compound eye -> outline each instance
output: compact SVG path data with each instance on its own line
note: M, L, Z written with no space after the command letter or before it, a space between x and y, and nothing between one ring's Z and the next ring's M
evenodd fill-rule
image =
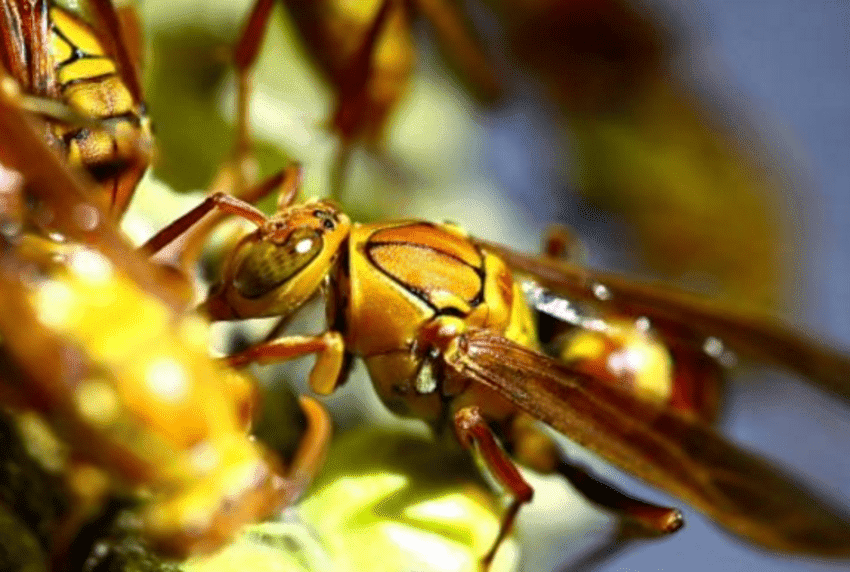
M278 244L264 241L246 246L251 249L241 262L235 274L233 285L240 295L248 299L259 298L278 288L301 271L313 261L323 248L323 241L320 232L309 228L300 228L293 231L284 243Z

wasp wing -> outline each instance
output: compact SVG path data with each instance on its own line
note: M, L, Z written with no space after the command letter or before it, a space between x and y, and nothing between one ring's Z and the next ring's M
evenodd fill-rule
M480 383L508 399L522 409L613 464L655 486L689 503L735 534L754 543L779 551L838 557L850 557L850 521L801 485L765 461L733 445L696 418L640 400L621 390L570 369L566 365L485 330L476 330L459 337L458 350L444 355L449 378L459 375L461 382Z
M100 34L100 39L107 47L107 53L114 57L122 77L135 102L141 102L143 98L143 92L138 64L141 60L142 52L141 26L135 6L129 5L117 9L111 0L90 0L91 7L104 32Z
M804 335L775 320L755 312L747 312L661 284L635 281L617 275L584 268L561 260L525 255L494 243L476 239L477 244L495 253L516 271L530 275L541 286L571 299L599 303L600 286L604 287L604 300L618 310L636 316L646 316L658 326L700 346L710 337L715 337L742 356L786 368L804 376L818 387L850 402L850 356Z
M434 31L436 40L444 56L457 71L457 76L469 89L478 100L486 104L497 104L505 96L505 89L500 79L499 73L467 19L455 2L444 0L415 0L415 10L427 19Z
M0 50L0 60L24 90L34 95L52 97L57 95L51 46L49 12L49 2L45 0L0 0Z
M12 0L1 0L0 5L0 39L2 43L2 51L0 51L0 61L16 81L23 86L29 86L29 74L27 62L28 47L25 42L24 25L18 5Z

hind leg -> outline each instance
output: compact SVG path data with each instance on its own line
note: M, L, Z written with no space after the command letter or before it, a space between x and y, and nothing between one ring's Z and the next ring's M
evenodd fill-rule
M563 454L548 434L543 431L537 421L525 414L517 414L506 427L506 435L513 457L522 464L544 474L558 473L567 479L585 498L598 507L617 516L621 521L621 528L627 527L636 538L649 538L667 535L680 529L684 522L681 514L677 509L661 506L633 497L598 479L586 468L563 458Z

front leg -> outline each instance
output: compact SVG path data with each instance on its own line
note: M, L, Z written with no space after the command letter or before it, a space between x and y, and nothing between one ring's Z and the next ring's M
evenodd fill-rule
M140 249L144 256L154 258L160 262L167 261L178 268L184 276L189 276L193 265L197 262L204 244L209 236L228 214L238 216L261 228L269 220L266 215L251 204L274 192L278 193L280 204L290 204L295 198L299 190L302 176L300 164L292 163L287 168L264 180L249 189L243 190L239 198L228 193L234 188L232 173L224 170L213 185L214 192L208 195L204 201L160 230L143 245Z
M292 359L313 353L317 355L316 362L310 373L310 383L312 390L321 395L328 395L344 382L347 372L345 346L340 332L330 331L318 336L288 336L255 345L243 351L224 358L230 367L242 367L251 363L267 364Z
M225 214L237 215L251 222L260 227L267 221L266 215L249 203L223 192L216 192L206 198L203 202L162 229L145 243L140 249L145 255L150 256L154 255L196 226L210 213L217 210ZM270 186L275 186L281 183L287 173L284 171L269 179L266 183Z

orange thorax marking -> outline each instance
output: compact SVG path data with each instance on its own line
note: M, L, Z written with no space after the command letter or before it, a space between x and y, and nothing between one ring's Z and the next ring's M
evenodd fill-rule
M451 309L456 313L465 315L481 301L483 269L481 256L470 244L458 237L426 223L415 223L404 226L380 230L374 233L365 244L365 252L373 264L388 276L425 302L437 313Z
M503 305L506 301L489 299L497 289L488 289L487 284L494 279L485 268L485 257L470 243L447 227L419 221L405 221L358 226L353 229L350 238L350 294L346 338L352 350L365 357L391 351L407 351L422 325L436 315L447 314L463 317L482 327L491 313L489 304Z

